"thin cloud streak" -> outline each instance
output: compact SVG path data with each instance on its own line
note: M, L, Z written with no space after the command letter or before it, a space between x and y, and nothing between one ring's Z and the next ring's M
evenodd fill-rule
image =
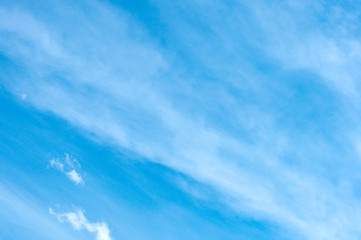
M43 238L50 239L67 239L72 240L78 239L71 232L60 226L56 221L52 221L53 218L48 214L47 210L43 208L42 204L34 200L33 196L29 194L25 190L20 187L2 183L1 181L0 186L0 203L1 207L0 212L0 220L1 224L10 223L16 225L26 226L25 231L26 233L27 228L31 229L31 237L39 239ZM10 236L17 236L15 234Z
M361 216L353 196L343 196L334 180L316 172L307 171L314 165L302 167L292 166L286 156L288 148L303 161L311 161L315 157L303 154L313 147L306 142L314 139L319 148L313 151L316 157L330 157L321 152L333 147L323 136L311 135L306 136L304 146L299 146L292 131L280 127L276 113L260 108L247 101L241 102L225 88L216 88L233 82L232 78L223 80L206 94L200 90L182 86L182 69L174 69L166 52L151 41L136 22L121 12L99 3L91 5L83 4L97 13L97 20L74 13L69 18L78 20L82 35L77 33L78 28L71 26L73 22L65 22L68 29L55 29L31 13L2 9L5 21L0 24L1 30L12 34L13 42L1 41L1 50L24 65L33 77L30 81L20 78L6 85L15 94L26 89L28 93L27 101L39 108L54 113L116 147L129 149L153 161L168 166L218 190L224 202L239 213L276 222L295 231L297 235L303 235L310 239L335 239L339 238L356 239L360 232L357 223ZM253 24L262 26L260 34L268 37L272 31L279 33L285 30L290 36L280 40L269 36L265 52L275 57L292 69L311 69L327 80L337 81L326 72L335 66L339 52L344 52L339 44L334 48L336 59L327 59L330 53L319 48L328 37L321 32L320 36L297 46L298 32L285 29L274 29L278 24L269 24L260 20L267 12L271 17L277 15L278 10L263 11L266 7L259 2L248 7L258 9L258 18ZM227 127L214 126L209 119L176 104L188 96L187 91L199 93L198 98L213 98L223 92L225 98L217 98L219 105L227 107L236 119L236 126L244 131L251 141L233 135ZM245 66L246 90L252 90L257 101L262 102L262 93L266 93L270 100L278 99L263 84L266 77L262 74L254 76L255 70L241 59L233 67ZM309 62L297 54L283 56L289 39L291 49L308 50L307 56L317 50L313 60ZM167 92L167 78L173 79L179 92L186 92L178 99ZM222 64L215 68L212 62L206 62L208 68L222 76ZM191 49L196 57L212 59L203 50ZM337 72L341 76L347 63L347 57L342 57ZM76 183L82 178L73 170L65 173ZM182 35L196 38L196 34L184 22L187 31ZM221 37L223 30L212 24L212 32ZM71 214L72 219L82 219L80 212ZM347 78L354 79L358 73L355 68ZM29 31L20 26L26 18ZM335 169L331 169L338 178L345 177ZM208 41L208 46L216 48L217 42ZM63 18L67 7L56 14ZM63 169L60 163L54 162L54 168ZM234 39L222 39L232 46ZM57 73L56 78L48 72L48 68ZM343 89L355 89L347 83ZM300 59L287 65L292 58ZM339 154L329 160L340 159ZM211 86L205 80L202 86ZM352 168L352 163L348 162L346 167ZM60 215L69 220L69 215ZM352 90L341 90L346 94ZM300 139L305 136L297 134ZM108 28L103 30L104 23ZM253 119L248 121L239 118ZM221 4L221 8L229 8ZM335 46L332 41L329 45Z

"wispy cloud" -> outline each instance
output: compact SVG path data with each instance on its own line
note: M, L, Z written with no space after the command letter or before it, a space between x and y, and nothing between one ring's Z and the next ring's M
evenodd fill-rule
M81 208L73 212L59 213L54 212L52 208L49 208L49 213L56 216L59 221L62 222L66 222L70 223L73 227L74 229L79 230L80 230L84 229L91 233L96 233L96 240L111 240L110 234L110 230L105 222L97 222L93 223L88 221L88 219L84 216L84 212Z
M356 239L361 233L358 225L361 215L356 194L342 190L343 183L355 189L356 171L361 165L355 161L354 149L346 150L351 141L345 132L351 132L350 126L355 124L359 129L358 116L347 107L348 100L326 101L339 95L333 89L340 89L342 94L358 95L359 67L360 57L359 50L360 42L348 27L355 22L343 23L346 27L332 32L333 26L340 26L329 21L328 28L313 29L308 17L316 21L319 7L326 8L324 1L300 10L293 0L281 6L263 1L236 4L232 7L214 0L209 3L185 1L177 8L166 2L157 3L164 26L172 36L168 39L179 39L168 49L148 37L143 28L124 12L102 3L87 4L83 1L71 7L75 9L91 9L98 18L94 18L63 5L56 9L50 2L45 6L55 12L42 19L34 9L13 11L10 7L1 9L0 29L8 38L1 38L0 51L21 65L29 77L17 76L7 82L6 87L15 94L27 91L28 101L40 109L52 112L113 146L131 150L150 160L165 165L217 190L224 203L239 213L276 222L286 228L295 229L295 235L302 235L310 239ZM83 179L72 167L73 162L52 160L51 165L66 174L72 181L81 184ZM85 217L79 212L59 214L59 217L89 230ZM184 15L187 9L199 9L196 15L203 21L196 27L191 15L187 22ZM300 81L296 83L295 78L304 79L310 77L299 73L313 73L310 82L322 85L317 89ZM172 51L192 57L171 61ZM187 60L192 60L194 71L188 70ZM345 30L344 39L332 38ZM318 90L328 91L321 97ZM315 126L312 132L306 123ZM332 114L333 119L321 118ZM346 15L340 6L339 14ZM334 117L333 112L342 113ZM326 124L329 131L323 131ZM71 170L65 170L65 163Z
M359 66L361 59L361 44L355 29L358 24L358 18L360 14L358 8L360 4L356 2L343 4L339 3L331 5L326 1L305 1L300 4L293 1L286 1L279 4L267 7L267 11L262 8L267 6L267 2L262 2L260 6L254 6L252 7L258 22L264 32L268 37L260 47L276 59L282 62L283 67L293 69L307 69L321 76L323 81L336 91L338 91L347 97L360 98L360 84L357 77L361 74Z
M64 161L62 161L58 159L51 159L50 162L50 166L57 169L58 170L66 175L69 179L77 184L82 185L86 184L81 176L74 168L80 168L80 166L79 162L75 159L70 157L69 154L65 154L65 158Z
M51 159L50 162L50 166L54 167L59 170L63 172L64 170L64 164L62 163L57 159Z

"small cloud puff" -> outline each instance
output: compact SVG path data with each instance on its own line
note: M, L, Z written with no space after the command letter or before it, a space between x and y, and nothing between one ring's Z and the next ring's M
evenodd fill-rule
M84 217L84 212L81 208L73 212L59 213L54 212L52 208L49 208L49 213L56 216L59 222L68 222L72 225L74 229L78 230L85 229L89 232L94 233L96 233L96 240L111 240L110 234L110 230L105 222L97 222L93 223L89 222L85 216Z
M62 163L57 159L53 159L51 160L50 161L50 165L55 168L63 172L64 170L64 164Z
M84 182L81 176L73 169L74 170L72 170L68 172L66 172L66 174L70 179L71 180L77 184L84 184Z
M70 157L66 152L64 161L60 161L59 159L54 159L50 160L50 166L62 172L72 181L79 185L81 185L85 184L84 180L83 179L79 173L75 170L75 168L79 168L81 167L79 162L75 159Z

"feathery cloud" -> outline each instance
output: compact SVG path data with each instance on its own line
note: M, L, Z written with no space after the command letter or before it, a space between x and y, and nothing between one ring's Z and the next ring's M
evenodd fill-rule
M91 233L96 233L96 240L111 240L110 234L110 230L105 222L97 222L93 223L88 221L88 219L84 216L84 212L81 208L73 212L59 213L54 212L53 208L49 208L49 213L57 217L57 219L61 222L66 222L70 223L73 227L74 229L79 230L85 229L86 230Z
M70 154L65 154L65 160L63 161L58 160L60 159L51 159L50 162L50 166L58 170L66 175L69 179L77 184L82 185L86 184L81 176L74 168L80 168L80 164L79 163L76 159L72 159L69 155Z
M340 29L330 20L327 26L318 19L317 10L327 11L328 4L324 0L301 9L293 0L279 5L263 1L241 2L232 7L218 1L204 2L184 1L179 8L165 2L159 5L161 17L173 38L180 39L171 49L185 55L184 65L190 59L196 64L191 73L170 60L166 49L160 47L142 31L142 27L125 13L98 2L91 5L83 1L71 6L75 9L82 9L82 4L96 13L97 19L64 6L44 19L33 11L1 9L0 30L9 34L9 39L1 41L0 48L3 53L21 65L31 78L17 76L5 86L12 92L29 92L27 101L40 109L52 112L115 147L129 149L152 161L165 165L217 190L225 203L233 209L250 216L269 220L290 228L309 239L355 239L361 231L357 223L361 220L356 195L340 192L340 182L345 181L354 187L358 166L351 151L343 150L352 145L344 130L351 132L349 125L361 129L357 121L358 116L348 105L357 101L340 98L335 101L326 101L340 96L331 89L339 89L342 94L359 95L359 36L352 31L355 19L347 23ZM74 162L66 163L71 170L65 170L65 163L53 160L52 166L65 173L73 181L80 184L84 181L72 167ZM202 28L195 27L190 19L184 21L184 14L189 8L199 11L196 15L202 20ZM295 78L304 79L309 77L300 73L313 72L310 86L303 81L295 83ZM80 212L64 218L81 219ZM333 116L334 112L341 113L325 122L323 116ZM313 29L313 21L320 22L321 28ZM314 131L309 130L306 123L313 123ZM221 15L219 9L227 12L227 18ZM343 10L337 12L346 17L347 13ZM49 10L54 8L51 3L46 3ZM269 59L268 64L259 59ZM323 126L329 126L328 131L324 131ZM334 38L341 33L342 39ZM322 96L319 90L327 92Z

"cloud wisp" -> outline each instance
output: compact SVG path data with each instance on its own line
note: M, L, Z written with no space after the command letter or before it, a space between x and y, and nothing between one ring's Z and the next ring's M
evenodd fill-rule
M85 183L83 179L79 173L74 169L76 168L80 168L80 166L79 162L75 159L70 157L69 154L65 154L65 158L63 162L58 159L51 159L48 166L56 169L63 173L72 181L78 185L84 185Z
M91 233L95 233L96 235L96 240L111 240L110 234L110 230L105 222L95 222L93 223L88 221L88 219L84 216L84 212L81 208L73 212L59 213L54 212L53 208L49 208L49 213L57 217L57 219L61 222L67 222L71 224L74 229L79 230L85 229L86 230Z
M333 132L332 138L323 132L324 121L319 116L338 110L344 99L333 105L324 103L332 110L320 113L309 107L318 105L319 94L313 92L313 85L289 84L291 80L281 81L287 74L301 78L295 70L312 71L315 82L336 82L343 86L340 92L345 95L355 89L350 82L357 81L358 71L354 63L346 64L352 51L346 51L346 58L341 54L344 41L329 40L329 33L306 28L309 33L301 45L297 39L302 31L293 31L292 26L304 22L305 16L301 15L294 21L287 13L288 5L281 9L262 1L241 5L239 9L247 9L250 21L242 21L241 16L248 16L214 0L211 4L185 2L184 9L195 4L204 23L203 28L197 28L180 17L167 18L168 9L174 14L184 15L181 7L159 8L165 19L176 19L163 24L170 28L174 38L186 36L173 50L177 53L185 52L201 62L195 69L207 69L206 73L190 73L171 61L171 54L154 42L136 21L120 10L98 2L91 4L81 2L71 6L76 9L90 8L98 17L93 19L80 11L70 11L66 4L55 7L50 3L46 6L55 14L47 16L38 15L33 8L27 11L9 7L1 8L0 30L8 37L0 39L0 50L23 68L29 77L17 76L6 82L7 89L17 95L27 91L26 101L40 109L54 113L91 134L95 138L118 148L126 148L150 160L165 165L217 190L223 202L237 213L273 221L309 239L356 239L361 233L358 223L361 218L357 198L352 189L348 192L341 190L342 185L355 189L356 173L352 170L360 168L352 151L342 149L352 141L343 134L344 125L329 125ZM67 157L65 161L51 160L50 165L64 173L77 184L85 183ZM261 57L267 57L278 64L265 67L240 56L251 45L260 52ZM82 211L57 215L76 226L98 232L85 218ZM354 124L352 111L347 107L345 114L336 115L334 122L348 122ZM258 31L257 42L250 44L247 40L254 40L245 26L251 23ZM358 47L360 43L350 36L345 48ZM348 65L352 70L344 77L354 81L339 81L334 76L348 72ZM220 18L215 8L230 13L226 19ZM322 89L328 89L327 97L340 96L322 84ZM315 127L317 131L311 131L305 127L305 122ZM298 89L309 95L297 98ZM326 42L331 52L319 48ZM272 68L276 68L271 78L266 76ZM232 34L239 29L246 29L240 35ZM288 47L294 50L292 54L285 54ZM279 22L286 22L283 28L277 27ZM72 19L60 23L57 19ZM342 141L332 140L339 135ZM314 32L320 35L316 38L312 37ZM209 80L210 73L216 80ZM332 75L327 69L335 69ZM301 122L291 121L300 118ZM241 38L243 45L238 46ZM359 62L357 53L354 57Z

